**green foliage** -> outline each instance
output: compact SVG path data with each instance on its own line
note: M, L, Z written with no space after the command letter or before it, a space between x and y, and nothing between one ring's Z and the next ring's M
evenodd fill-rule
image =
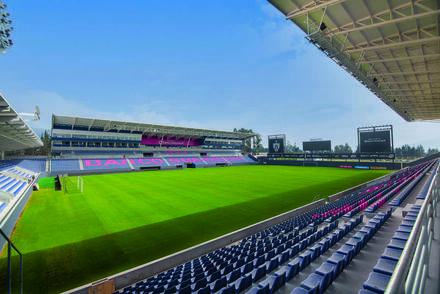
M439 151L437 148L429 148L426 153L427 156L432 155L440 152Z
M243 151L249 153L255 153L262 152L263 150L262 139L260 134L255 134L257 135L253 138L249 138L245 140L244 139L244 144ZM249 133L247 134L253 133L255 132L251 129L239 128L241 129L234 128L233 131L234 132Z
M348 143L345 143L345 145L335 145L334 148L334 152L337 153L353 153L353 151L351 147Z
M424 147L421 145L416 146L416 147L406 144L400 147L394 148L394 152L395 152L397 158L419 158L429 154L426 154L425 151ZM430 150L434 153L430 153L430 154L434 154L436 149L428 149L428 151Z
M291 141L287 141L287 143L285 147L285 153L293 153L302 152L301 148L299 148L296 144L296 142L293 146L290 142Z
M36 154L41 155L47 155L50 153L51 145L51 139L50 132L49 130L45 130L43 134L42 134L40 138L44 145L36 150Z

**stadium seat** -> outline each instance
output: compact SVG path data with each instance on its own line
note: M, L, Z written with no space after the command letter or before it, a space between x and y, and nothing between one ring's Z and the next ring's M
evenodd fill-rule
M402 253L402 250L393 248L389 248L387 247L384 251L381 257L387 259L391 260L398 261Z
M327 263L328 262L335 265L336 267L336 273L335 271L336 276L338 276L340 272L344 269L345 265L346 256L342 254L338 253L334 253L332 256L327 259Z
M390 275L387 275L375 272L371 272L367 280L363 285L364 289L370 290L376 293L384 293L391 277Z
M323 262L315 271L315 273L320 275L324 277L323 283L322 285L324 290L332 283L335 278L337 274L337 265L327 262Z
M392 275L397 264L397 261L389 259L381 258L380 257L374 268L373 269L374 272L376 272L388 275Z
M312 273L301 283L301 286L309 291L309 293L319 294L322 293L323 289L324 281L324 277L318 274Z
M252 279L251 275L244 275L242 278L238 279L235 283L236 293L239 293L245 290L250 287L252 283Z

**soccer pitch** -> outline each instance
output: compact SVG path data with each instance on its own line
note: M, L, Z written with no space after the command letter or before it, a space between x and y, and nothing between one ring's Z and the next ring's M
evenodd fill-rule
M317 196L325 197L391 172L382 170L360 170L308 167L264 166L239 166L226 168L190 169L160 172L147 172L83 176L84 192L67 193L56 191L46 183L42 183L42 190L33 193L14 231L12 240L24 255L24 265L25 293L50 293L64 291L179 251L309 203ZM18 290L18 258L14 257L14 284ZM0 270L6 273L6 255L4 250ZM7 284L2 281L3 288Z

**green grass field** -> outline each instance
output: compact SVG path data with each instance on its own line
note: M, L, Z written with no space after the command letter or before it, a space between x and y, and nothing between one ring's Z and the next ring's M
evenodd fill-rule
M33 193L11 239L24 254L25 293L51 293L67 290L176 252L309 203L317 196L325 197L383 175L390 171L378 170L372 171L329 168L269 166L241 166L226 168L190 169L174 171L132 173L84 176L84 193L66 193L53 190L53 178L40 180L41 190ZM6 273L6 260L4 251L0 266L0 272ZM14 257L15 278L18 278L18 258ZM1 281L0 287L5 287L6 281Z

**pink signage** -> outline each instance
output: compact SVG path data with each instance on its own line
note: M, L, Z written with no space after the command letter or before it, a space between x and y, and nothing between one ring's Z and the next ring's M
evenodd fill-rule
M125 166L129 167L130 163L132 166L153 165L158 165L165 164L166 159L170 164L183 163L199 163L206 164L212 162L224 162L245 161L245 159L241 157L237 156L222 156L220 157L173 157L164 159L160 158L142 158L120 159L84 159L83 162L84 166L92 168L95 167L121 166Z
M169 138L165 136L163 137L149 137L149 138L145 135L143 135L142 138L141 144L146 145L158 145L167 146L171 145L188 146L198 146L199 144L199 140L197 139L189 139L175 138L171 137Z
M146 165L163 164L164 160L160 158L137 158L135 159L85 159L84 162L84 166L88 167L109 166L129 166L128 160L133 166L140 165Z

